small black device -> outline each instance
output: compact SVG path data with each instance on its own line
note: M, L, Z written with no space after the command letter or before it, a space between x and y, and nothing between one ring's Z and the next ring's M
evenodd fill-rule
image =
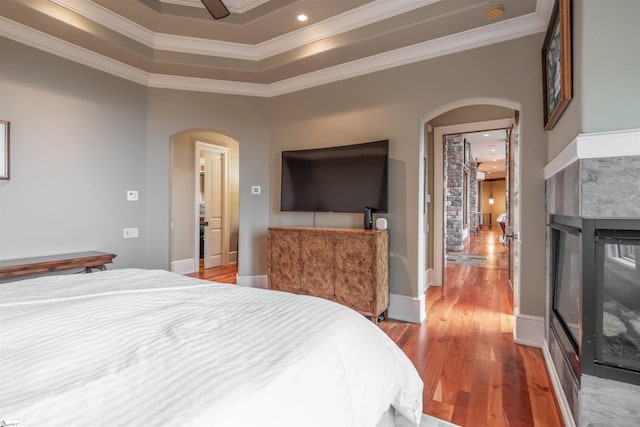
M371 207L366 206L364 210L364 229L369 230L373 229L373 219L372 214L374 210L372 207Z

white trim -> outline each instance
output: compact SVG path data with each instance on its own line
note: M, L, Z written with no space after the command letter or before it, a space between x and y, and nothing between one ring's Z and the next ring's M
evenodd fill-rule
M268 289L268 276L266 275L246 276L242 276L238 275L236 279L236 285L244 287L251 287L255 288Z
M229 42L168 34L156 33L154 38L152 48L167 51L202 55L255 61L259 59L258 54L254 46L241 43Z
M576 427L572 412L563 390L563 389L550 353L548 347L548 343L545 339L542 348L543 356L548 373L551 380L555 396L557 401L566 427Z
M36 48L91 67L150 87L264 97L272 97L395 67L480 47L537 33L544 31L544 24L536 14L530 14L486 26L395 50L268 84L261 84L167 75L152 74L56 38L0 16L0 35Z
M544 178L548 179L579 159L616 157L635 156L640 155L640 129L623 130L599 132L579 134L565 149L545 166L544 171Z
M229 207L230 203L229 199L230 195L228 174L229 170L230 147L214 143L195 140L195 163L194 167L195 175L195 206L194 211L195 221L195 239L194 256L197 257L199 253L199 234L200 230L199 215L200 187L200 163L202 151L210 151L221 155L223 164L222 177L222 240L221 257L222 265L229 265L230 229L230 214ZM205 268L207 268L206 252L205 250Z
M276 96L312 87L395 67L464 51L541 32L539 17L533 15L521 17L448 36L420 43L320 70L270 84L270 96Z
M320 22L304 27L299 30L288 33L255 45L257 59L264 59L323 39L341 34L345 32L361 28L367 25L438 2L443 0L395 0L391 1L385 0L377 0Z
M99 5L92 1L82 0L49 0L58 5L106 27L124 36L137 41L149 47L153 47L154 43L154 32L104 7Z
M89 67L97 69L133 82L148 86L149 73L115 60L57 38L51 36L45 33L0 16L0 35L7 38Z
M216 93L263 97L270 97L270 85L253 83L248 83L228 81L209 79L168 75L152 74L148 75L147 86L151 87L169 89Z
M216 40L156 33L138 24L88 0L51 0L57 4L107 28L111 29L146 46L177 52L219 56L230 58L260 60L295 49L322 39L360 28L367 25L438 2L443 0L396 0L392 2L385 0L377 0L317 23L309 25L283 35L255 44L232 43ZM233 13L243 13L267 0L258 0L249 5L237 8L228 0L226 6ZM187 5L199 4L185 0L173 0L172 3Z
M543 346L545 337L545 324L544 317L519 314L515 314L514 339L514 343L541 348Z
M187 259L175 261L171 262L171 271L180 274L188 274L193 273L199 271L199 261L193 258Z
M396 294L390 294L390 298L388 312L388 317L392 319L408 322L420 324L424 322L426 318L425 306L426 307L425 295L423 294L418 297L412 297Z
M439 287L444 283L444 256L445 252L444 235L444 187L443 180L444 172L443 168L444 153L443 136L451 134L458 134L481 131L490 129L511 128L512 118L465 123L445 126L438 126L433 129L434 137L434 191L432 199L434 206L434 229L430 230L433 234L434 243L433 254L433 260L434 272L433 283ZM469 105L496 105L505 106L503 100L475 98L446 106L439 110L438 115L456 108ZM520 109L516 104L505 108Z

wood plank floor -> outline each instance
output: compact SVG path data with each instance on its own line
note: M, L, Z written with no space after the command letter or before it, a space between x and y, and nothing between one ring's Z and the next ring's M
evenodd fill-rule
M564 426L540 349L513 343L513 311L511 295L507 279L506 257L503 244L498 241L499 231L496 227L481 232L478 237L473 237L465 252L485 255L487 259L483 267L449 263L445 271L445 287L430 287L427 292L427 321L420 325L391 320L382 321L379 325L407 354L418 370L424 382L423 411L438 418L463 426L547 427ZM235 283L236 271L234 266L200 271L191 276L228 283Z
M235 264L207 269L204 269L202 258L200 261L200 268L199 272L195 273L187 274L189 276L223 283L232 284L236 284L237 280L237 265Z
M391 320L381 323L381 327L405 352L415 364L425 384L423 398L424 412L444 420L463 426L538 426L551 427L564 425L540 349L513 343L513 317L512 295L508 284L506 251L499 239L500 232L497 228L481 231L479 236L473 236L465 252L487 256L484 266L448 264L445 270L445 287L430 287L427 291L427 320L422 326Z

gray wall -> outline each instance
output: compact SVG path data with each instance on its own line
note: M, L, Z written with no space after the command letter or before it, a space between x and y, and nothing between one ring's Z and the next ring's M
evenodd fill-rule
M640 38L640 27L637 22L640 11L640 2L636 0L616 0L604 2L600 0L573 1L573 99L556 125L548 134L549 147L548 154L549 160L553 159L580 133L640 128L640 49L638 45Z
M521 105L521 158L526 159L522 166L522 268L521 313L539 316L544 314L544 255L544 183L542 169L546 162L546 141L542 126L542 99L540 53L543 38L541 34L376 73L274 98L271 103L271 186L273 193L270 205L271 225L312 225L312 214L279 213L280 150L356 143L388 138L390 142L390 213L383 215L389 219L391 259L390 266L390 285L392 293L416 297L418 290L418 217L423 212L419 203L420 127L422 118L441 110L443 106L469 100L492 98L504 100ZM324 214L317 216L317 226L362 226L362 214Z
M391 140L389 185L391 245L391 293L418 296L418 224L422 209L419 201L420 129L424 117L436 117L443 106L490 98L520 105L522 168L522 260L521 313L542 316L544 306L544 236L544 186L541 172L547 158L542 123L540 64L541 34L401 67L269 99L158 89L147 89L2 39L3 57L13 59L2 63L0 116L14 123L12 162L13 180L0 184L0 257L7 258L66 250L99 249L117 252L119 265L168 269L170 232L170 143L173 135L191 129L207 129L226 134L240 143L240 204L239 275L244 276L267 274L266 231L268 225L311 225L311 215L279 212L279 156L282 149L348 144L386 138ZM361 214L319 214L316 225L361 227ZM122 227L140 226L140 239L122 240ZM139 189L141 201L137 203L125 202L126 189ZM250 185L262 185L262 196L250 196Z
M270 192L268 182L269 135L265 99L156 89L150 89L19 44L0 37L0 52L6 60L0 61L0 117L11 122L11 181L0 181L0 259L7 259L83 250L100 250L118 253L114 267L169 268L170 204L170 146L172 136L187 129L209 129L228 135L240 142L240 275L266 274L266 232ZM123 239L123 227L139 227L139 239ZM140 201L126 202L126 190L139 190ZM262 196L250 196L250 185L262 185Z
M147 258L146 263L147 267L168 268L169 264L170 144L173 135L188 129L206 129L225 134L239 142L240 186L239 276L263 275L267 273L266 234L268 223L268 208L271 192L269 185L269 126L267 112L267 100L259 98L159 89L150 89L148 100L148 121L147 170L148 196L147 225L153 232L147 234ZM262 196L251 196L250 190L252 185L262 185Z
M98 72L0 37L0 117L11 122L11 181L0 181L0 259L89 250L116 252L115 266L139 266L145 264L145 236L148 230L145 223L146 186L146 119L147 101L145 88L112 76ZM123 239L123 227L139 227L141 237L137 239ZM139 190L139 202L126 202L126 190Z

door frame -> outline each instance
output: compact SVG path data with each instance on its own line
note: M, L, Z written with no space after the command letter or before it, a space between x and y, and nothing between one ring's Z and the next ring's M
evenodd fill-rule
M434 167L433 180L434 178L433 195L433 199L434 206L433 213L434 219L433 242L433 267L434 271L433 284L441 287L444 283L444 266L445 256L444 231L444 184L443 180L444 172L444 136L451 134L460 134L472 132L476 132L491 129L510 128L512 123L512 118L501 119L478 122L464 123L454 125L435 127L433 128L434 136Z
M199 271L199 255L200 229L199 210L200 188L200 151L211 151L221 155L223 168L222 175L223 182L222 185L222 265L229 265L230 235L230 202L229 179L229 162L230 148L212 143L195 140L195 165L194 169L195 173L195 205L194 209L195 221L195 225L194 236L195 234L194 259L196 260L195 271Z

